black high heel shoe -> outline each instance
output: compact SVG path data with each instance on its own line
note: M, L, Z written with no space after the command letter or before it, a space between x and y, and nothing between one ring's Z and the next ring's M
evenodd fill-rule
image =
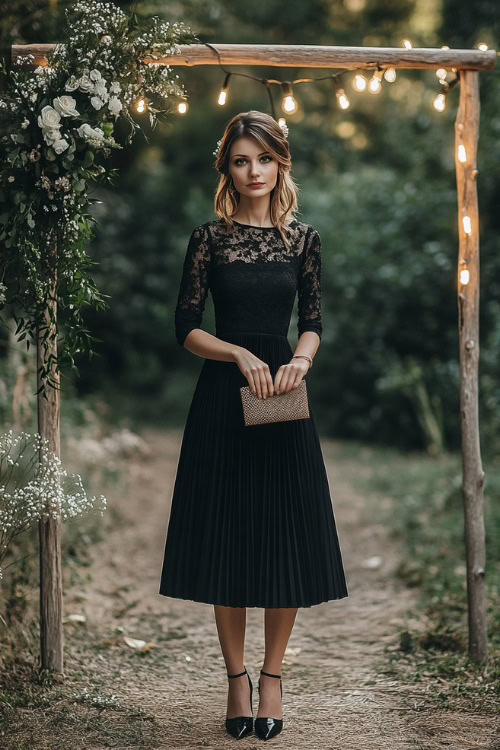
M237 739L239 739L246 736L252 732L254 723L253 714L252 698L253 686L249 675L246 668L241 673L232 675L228 674L228 678L235 678L247 674L250 690L250 702L252 714L250 717L242 716L227 718L226 716L225 725L226 729L231 735Z
M266 740L270 739L280 733L283 727L283 719L278 719L270 717L257 717L255 720L255 734L261 739ZM282 686L281 675L275 675L261 670L261 674L280 679L280 692L282 698ZM258 688L260 695L260 677Z

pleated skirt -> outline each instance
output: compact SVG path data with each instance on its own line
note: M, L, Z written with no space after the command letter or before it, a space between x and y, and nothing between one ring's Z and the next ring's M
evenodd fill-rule
M198 378L184 429L171 502L159 591L161 595L207 603L238 607L305 607L348 596L348 592L329 486L312 406L309 400L310 419L245 426L239 388L249 384L235 363L205 359ZM293 352L286 336L257 332L217 332L217 336L246 348L268 364L273 379L280 365L289 362Z

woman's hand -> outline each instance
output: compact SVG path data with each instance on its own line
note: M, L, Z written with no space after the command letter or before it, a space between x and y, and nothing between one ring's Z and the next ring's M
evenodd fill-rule
M252 392L257 394L259 398L265 398L274 394L274 388L268 364L261 360L251 352L243 347L235 351L234 356L234 360L242 373L247 379L249 385Z
M310 365L306 359L293 359L287 364L281 366L276 373L274 385L277 394L289 392L298 386L309 369Z

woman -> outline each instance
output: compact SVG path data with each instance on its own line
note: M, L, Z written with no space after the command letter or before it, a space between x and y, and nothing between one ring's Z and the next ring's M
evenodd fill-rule
M281 664L298 609L348 595L325 467L312 411L309 418L249 426L244 425L240 388L246 384L262 400L296 388L311 368L322 334L320 287L321 243L317 230L293 217L299 191L290 175L291 157L284 129L267 113L251 111L237 115L229 122L214 154L220 179L215 198L215 211L219 218L195 227L189 240L175 313L175 330L178 343L204 360L193 396L184 431L173 494L159 594L213 604L217 629L227 673L230 679L225 727L236 739L253 732L252 683L244 665L246 607L265 607L265 656L259 684L260 703L255 723L256 735L267 740L279 733L283 727ZM214 302L217 335L213 336L200 328L209 288ZM293 354L287 336L293 305L298 292L298 343Z

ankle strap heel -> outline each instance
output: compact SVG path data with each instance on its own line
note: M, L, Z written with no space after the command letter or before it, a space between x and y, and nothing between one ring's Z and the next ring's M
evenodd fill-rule
M252 696L253 686L249 675L246 668L241 672L236 674L227 674L228 678L235 678L240 677L246 674L247 676L250 692L250 703L252 716L243 716L228 718L226 716L225 723L226 729L234 738L239 739L249 734L253 731L254 725L253 713Z
M254 726L256 735L261 739L268 740L280 733L283 727L283 719L278 719L271 717L258 717L255 719ZM280 674L272 674L261 669L260 671L261 675L272 677L280 680L280 692L282 697L282 679ZM259 679L258 689L260 694L260 677Z

